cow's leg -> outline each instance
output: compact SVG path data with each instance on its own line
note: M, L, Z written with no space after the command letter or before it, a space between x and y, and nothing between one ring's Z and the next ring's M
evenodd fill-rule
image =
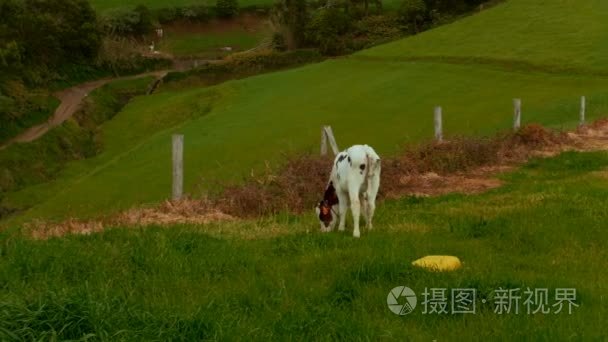
M377 195L379 188L380 177L379 172L370 179L370 183L367 190L368 206L368 229L373 229L373 225L372 223L375 210L375 203Z
M348 204L348 198L347 194L343 193L342 191L338 191L337 193L339 202L339 210L338 214L340 222L339 223L339 231L344 231L345 227L345 221L347 212Z
M350 182L349 187L349 193L350 203L353 219L353 228L354 226L353 235L356 239L360 237L359 223L360 213L361 206L359 196L360 185L355 182Z
M369 204L367 192L365 192L360 196L361 198L361 213L363 216L366 222L366 227L369 227L370 223L369 210Z

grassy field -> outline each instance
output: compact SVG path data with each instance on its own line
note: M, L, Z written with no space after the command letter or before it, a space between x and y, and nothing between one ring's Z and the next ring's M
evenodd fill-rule
M53 179L62 172L70 161L91 157L103 146L103 138L97 134L96 126L112 118L128 101L130 97L145 93L149 85L155 80L152 76L133 80L123 80L111 82L91 92L81 109L72 118L31 143L22 143L14 144L0 151L0 208L21 208L28 204L12 203L6 203L2 198L3 193L25 188L33 190L30 197L25 200L36 203L39 194L35 189L42 183Z
M540 123L555 128L572 128L577 124L579 96L586 95L589 100L589 120L608 114L608 79L595 74L608 72L604 63L608 40L602 40L608 25L595 17L608 9L608 4L592 0L579 2L555 1L542 6L537 2L512 0L506 3L456 23L407 39L362 52L357 55L283 72L263 75L208 88L167 91L134 100L119 115L102 127L105 151L95 158L73 163L56 181L8 194L5 200L18 206L33 208L17 219L59 219L71 216L93 216L167 198L170 188L170 134L185 133L185 190L195 196L217 187L217 180L237 181L252 170L262 168L266 161L278 166L284 153L317 152L320 125L332 124L340 147L363 142L373 145L382 156L399 152L403 145L429 139L432 135L432 112L435 105L444 106L445 134L488 135L511 127L512 97L523 98L523 121ZM441 60L437 56L451 57Z
M230 31L228 32L209 34L205 34L201 35L196 33L171 37L167 37L159 47L160 50L168 52L176 56L193 56L213 59L221 57L227 54L219 49L223 47L230 47L235 51L241 51L250 49L254 47L260 42L263 35L241 31Z
M93 217L168 198L171 186L171 134L185 134L185 189L195 197L218 188L218 182L237 181L269 164L278 167L286 154L318 151L320 126L331 124L341 148L356 143L369 143L383 156L398 154L404 146L432 138L434 105L443 105L445 135L491 135L511 127L513 97L523 98L523 123L536 122L555 128L574 128L578 122L579 96L588 96L588 121L608 114L607 22L600 17L608 11L608 3L597 0L509 1L495 8L436 30L340 59L203 88L167 90L133 99L121 112L98 129L104 149L94 157L67 163L54 180L7 193L2 201L27 210L1 223L0 239L0 340L340 340L608 340L605 260L607 256L608 152L566 153L553 158L533 160L521 168L501 175L504 186L482 194L405 198L383 202L378 207L374 231L362 230L362 239L353 239L349 220L346 233L320 234L312 213L300 216L283 214L272 217L198 225L120 227L85 236L69 236L43 241L30 239L21 224L32 219L59 220L71 217ZM476 314L422 314L424 288L468 288L477 290ZM527 315L523 290L548 288L548 303L554 305L556 288L577 289L574 312ZM410 261L429 254L457 255L464 261L463 269L449 273L433 273L414 268ZM389 312L386 301L389 291L397 286L408 286L418 294L418 307L406 317ZM495 314L493 310L497 288L520 289L519 314Z
M524 97L524 122L538 122L554 127L574 127L578 119L578 94L588 94L590 105L588 116L592 119L608 112L607 80L584 77L512 73L470 66L457 66L438 64L393 62L387 63L341 60L227 83L216 87L168 92L135 99L114 119L103 126L104 151L98 157L74 164L59 181L9 196L18 203L32 199L32 193L49 193L49 199L28 212L26 217L46 217L89 216L166 198L170 189L170 153L171 133L185 134L186 191L196 195L215 186L217 180L238 180L252 169L262 167L266 160L277 165L284 153L299 151L318 151L320 125L332 124L340 146L364 142L373 145L381 155L397 153L404 144L429 139L432 135L432 112L435 105L444 105L446 134L490 134L511 127L512 97Z
M251 15L243 15L235 19L222 21L212 21L204 24L182 23L169 25L164 28L165 34L158 47L159 50L166 52L178 57L193 57L213 59L220 58L234 52L243 51L250 49L258 45L264 38L269 37L270 33L264 18ZM223 47L232 47L231 51L224 51L220 49Z
M291 340L380 340L495 340L606 340L608 333L604 320L608 314L606 293L608 280L603 261L608 257L606 246L608 153L567 153L552 159L532 161L522 169L502 176L507 185L479 196L452 195L435 198L409 198L387 202L379 207L375 230L354 241L349 232L321 234L309 216L281 216L262 220L194 226L115 229L90 236L75 236L44 241L5 236L1 249L0 270L0 339L78 339L84 337L106 340L198 340L202 339ZM422 291L431 288L471 288L477 290L477 314L422 315ZM555 288L574 288L578 293L571 316L567 312L527 315L523 292L527 288L549 288L549 305L555 304ZM452 273L434 273L412 268L410 261L428 254L453 254L465 261L464 268ZM397 316L389 311L385 302L389 291L399 285L409 286L418 294L418 307L408 316ZM494 314L495 288L521 288L520 314Z
M608 74L608 22L602 19L608 15L608 2L600 0L586 0L574 2L569 0L535 1L518 0L510 0L480 14L467 17L452 24L439 27L413 37L359 52L358 56L374 57L379 59L416 60L437 60L442 58L459 63L496 65L510 69L539 70L574 73Z

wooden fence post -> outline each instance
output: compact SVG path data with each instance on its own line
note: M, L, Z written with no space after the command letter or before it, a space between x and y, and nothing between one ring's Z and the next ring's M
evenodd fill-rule
M323 126L321 130L321 142L320 155L323 156L327 155L327 136L325 130L325 126Z
M339 149L334 136L331 126L324 126L323 130L325 134L327 140L328 140L334 154L335 155L339 154Z
M172 135L172 160L173 164L172 181L172 200L180 200L182 196L183 192L183 149L184 135Z
M585 121L586 103L586 98L587 97L583 96L581 98L580 118L579 125L581 126L585 125Z
M442 120L442 107L438 106L434 108L434 124L435 138L437 142L441 142L443 141Z
M521 99L514 99L513 101L514 107L513 130L518 130L521 126Z

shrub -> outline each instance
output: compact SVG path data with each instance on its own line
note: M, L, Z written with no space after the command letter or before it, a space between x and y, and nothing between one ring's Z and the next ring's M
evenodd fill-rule
M401 37L401 32L396 17L391 15L375 15L373 16L369 16L362 19L355 23L354 33L356 40L360 42L361 46L353 48L355 49L365 48Z
M140 21L140 14L134 10L123 8L117 8L105 12L101 20L105 32L111 35L127 35L134 34Z
M185 72L170 72L164 79L165 85L181 81L206 85L212 85L230 79L236 79L247 76L303 64L315 62L322 60L324 58L315 50L296 50L286 52L262 51L234 54L228 57L224 62L220 63L207 64L193 70Z
M305 36L307 41L311 44L318 47L322 53L329 55L338 55L346 52L346 45L342 36L347 33L351 27L351 19L348 14L337 8L321 8L314 13L307 27Z
M209 7L200 5L202 6L190 6L179 9L179 18L183 20L203 22L208 21L211 17L211 12Z
M223 18L229 18L234 17L237 13L238 15L238 1L236 0L217 0L216 5L216 13L218 17Z
M271 23L284 37L287 48L292 50L295 49L300 48L305 45L305 31L309 21L309 12L310 4L305 0L278 0L275 4L271 12Z
M180 17L179 13L179 9L174 7L171 7L167 8L162 8L155 11L155 14L158 21L162 24L169 23L175 21Z
M423 30L427 15L427 8L426 3L422 0L403 0L398 11L398 17L400 22L408 32L417 33Z
M153 17L149 9L146 6L140 5L134 9L122 8L118 8L105 12L101 20L105 32L112 35L141 35L148 34L154 28Z
M133 29L136 34L147 34L153 30L154 26L152 15L150 11L146 6L142 5L138 5L134 11L139 15L139 20Z
M287 50L287 46L285 40L285 38L283 34L279 32L275 32L274 34L273 32L272 42L272 46L274 50L279 51L283 51Z

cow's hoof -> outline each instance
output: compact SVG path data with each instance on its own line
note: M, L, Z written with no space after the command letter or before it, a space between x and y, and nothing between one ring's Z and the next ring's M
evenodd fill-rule
M353 235L354 238L360 238L360 232L354 232Z

